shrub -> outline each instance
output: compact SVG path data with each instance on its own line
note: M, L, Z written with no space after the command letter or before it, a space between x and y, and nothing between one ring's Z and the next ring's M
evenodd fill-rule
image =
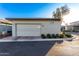
M64 38L64 34L60 34L59 37L60 38Z
M56 38L59 38L60 35L58 34L56 34Z
M41 34L41 38L44 39L46 38L45 34Z
M44 35L46 34L41 34L41 38L46 39L47 38L51 39L52 38L71 38L73 36L71 34L67 34L64 33L60 34L50 34Z
M54 34L51 35L52 38L56 38L56 35Z
M65 36L69 38L73 36L70 34L65 34Z
M52 34L47 34L47 38L52 38L51 35Z

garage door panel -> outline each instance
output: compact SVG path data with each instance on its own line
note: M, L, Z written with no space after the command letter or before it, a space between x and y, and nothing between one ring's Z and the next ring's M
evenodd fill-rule
M27 25L23 24L25 25L17 24L17 36L40 36L40 25Z

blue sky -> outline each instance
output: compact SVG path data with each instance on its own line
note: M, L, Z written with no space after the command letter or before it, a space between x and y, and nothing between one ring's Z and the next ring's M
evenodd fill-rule
M52 17L52 12L58 7L62 5L65 5L63 4L49 3L0 3L0 18L48 18Z
M56 10L56 8L60 7L66 4L62 3L0 3L0 18L52 18L52 12ZM79 21L79 15L78 17L79 11L79 4L77 3L70 3L72 4L67 4L70 9L72 11L67 17L66 16L64 20L67 24L68 23L76 21Z

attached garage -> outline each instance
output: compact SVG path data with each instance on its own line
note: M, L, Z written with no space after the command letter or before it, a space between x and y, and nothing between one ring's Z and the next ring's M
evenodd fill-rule
M17 36L40 36L41 29L41 25L37 25L31 24L33 25L29 24L16 24L16 32Z
M13 37L22 36L20 37L24 36L22 37L34 36L38 37L39 36L40 38L41 34L46 34L44 35L49 34L57 34L61 32L60 28L61 30L61 20L60 19L46 18L5 18L8 20L12 22L12 35Z

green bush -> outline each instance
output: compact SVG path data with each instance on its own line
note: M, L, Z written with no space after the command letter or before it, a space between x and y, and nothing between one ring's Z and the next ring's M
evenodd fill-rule
M56 35L54 34L51 35L52 38L56 38Z
M58 34L56 34L56 38L59 38L60 35Z
M50 34L44 35L46 34L41 34L41 38L45 39L46 38L50 38L48 39L55 38L71 38L73 36L71 34L67 34L63 33L61 34Z
M64 34L60 34L59 37L60 38L64 38Z
M73 36L70 34L65 34L66 37L71 38Z
M51 35L52 34L47 34L47 38L52 38Z
M41 34L41 38L45 39L46 38L45 34Z

